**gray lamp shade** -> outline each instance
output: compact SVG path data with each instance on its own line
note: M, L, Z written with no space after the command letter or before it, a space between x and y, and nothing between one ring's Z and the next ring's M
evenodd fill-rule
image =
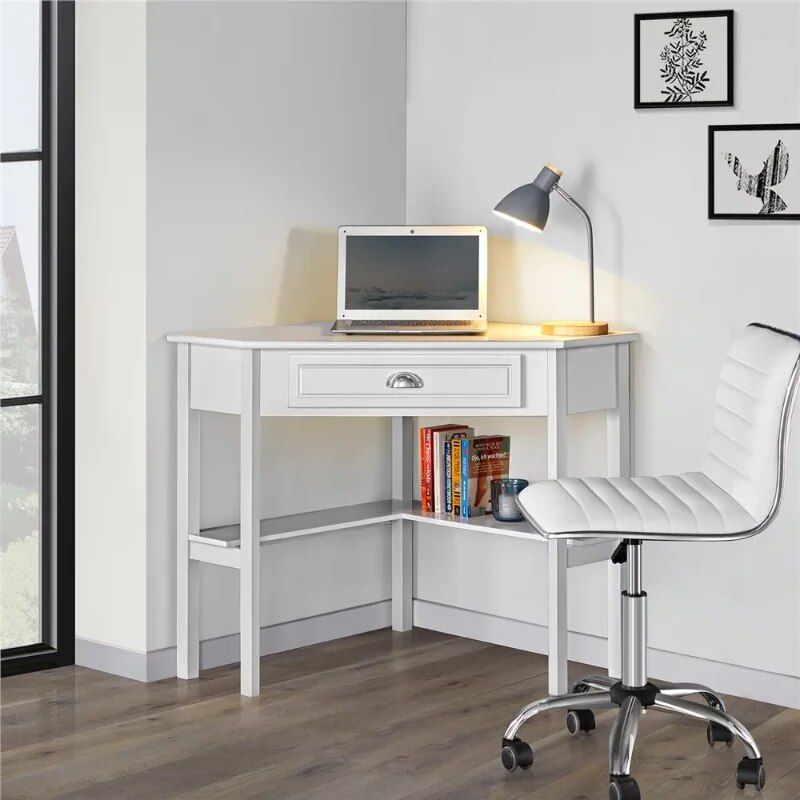
M550 206L549 195L561 176L561 171L548 165L543 168L537 177L532 183L521 186L506 195L493 209L496 214L519 224L541 232L547 223Z

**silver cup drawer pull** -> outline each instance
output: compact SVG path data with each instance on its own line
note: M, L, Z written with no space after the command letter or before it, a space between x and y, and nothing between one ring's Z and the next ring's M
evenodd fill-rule
M398 372L389 376L386 383L387 388L394 389L417 389L423 387L423 381L419 376L411 372Z

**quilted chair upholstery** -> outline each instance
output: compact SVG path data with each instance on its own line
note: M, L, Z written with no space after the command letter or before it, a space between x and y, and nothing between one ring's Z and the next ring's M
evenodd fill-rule
M657 477L562 479L534 483L522 492L518 501L525 516L543 536L618 536L640 534L642 539L666 539L691 536L701 540L739 538L749 535L771 512L778 487L779 429L788 388L796 376L800 342L796 337L759 325L750 325L734 342L722 366L714 410L710 447L700 471Z

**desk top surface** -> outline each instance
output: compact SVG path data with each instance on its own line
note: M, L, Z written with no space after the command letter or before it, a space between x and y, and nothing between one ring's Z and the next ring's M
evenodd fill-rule
M406 349L460 348L469 349L475 348L484 349L516 347L524 349L557 349L636 341L640 335L631 331L612 331L604 336L564 337L542 335L539 326L508 323L491 323L485 334L437 335L348 335L330 332L331 322L310 323L174 333L166 335L170 342L244 349L301 349L316 348L385 349L395 347Z

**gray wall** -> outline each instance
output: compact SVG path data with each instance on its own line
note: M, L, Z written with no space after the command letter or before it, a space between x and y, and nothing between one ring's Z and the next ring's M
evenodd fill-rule
M658 475L697 467L707 442L717 373L731 337L747 322L760 319L795 330L800 328L800 239L797 225L708 221L706 212L707 126L711 124L797 121L800 108L798 3L736 3L736 105L734 109L633 110L633 14L644 9L631 3L424 3L408 5L407 221L484 223L490 231L489 301L492 319L519 322L586 314L585 232L579 215L555 200L546 232L539 237L498 220L489 210L507 191L535 176L542 164L551 160L564 170L563 185L590 211L595 225L599 317L643 332L635 351L635 469ZM781 517L768 534L750 541L727 545L654 545L646 549L645 577L650 598L650 646L664 654L677 653L773 673L751 673L751 686L782 686L782 699L800 706L800 681L786 683L780 676L800 676L800 503L791 490ZM420 598L534 623L546 621L544 554L522 551L518 544L438 531L418 534L416 592ZM606 633L603 566L572 572L569 593L572 630L597 635ZM512 435L512 470L527 477L545 477L544 460L520 453L521 447L544 448L544 427L536 422L493 420L481 427ZM570 474L603 471L603 420L589 416L571 420ZM798 486L800 435L794 438L789 484ZM663 656L658 662L665 671L686 665Z
M173 330L331 319L335 307L336 229L339 224L403 222L405 206L405 5L398 3L163 3L147 4L147 223L148 650L174 645L175 563L174 522L174 350L162 337ZM264 510L271 516L379 499L389 494L387 420L285 421L264 423ZM324 536L270 547L264 560L262 624L267 625L385 599L390 596L388 532L365 530L342 536ZM238 520L238 420L207 414L202 424L202 525ZM207 567L203 575L203 637L219 636L238 629L238 577L221 568Z

